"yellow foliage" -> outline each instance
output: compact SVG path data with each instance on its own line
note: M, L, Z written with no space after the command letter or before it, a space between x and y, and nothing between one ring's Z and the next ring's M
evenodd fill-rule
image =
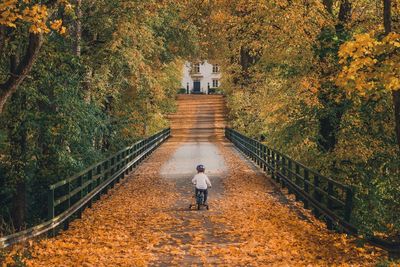
M0 25L12 28L17 28L21 24L28 23L26 24L30 25L29 30L32 33L49 33L51 29L60 33L61 34L65 33L66 29L62 25L62 20L59 19L52 22L50 22L50 27L48 26L49 12L48 7L44 4L34 4L29 1L23 1L23 5L19 4L17 0L7 0L7 1L0 3ZM69 5L67 1L62 1L59 3L67 6Z
M354 40L346 43L342 45L339 52L340 62L343 66L341 73L337 77L336 83L350 91L356 91L358 94L363 95L381 90L386 91L394 91L400 89L400 56L399 52L400 44L400 34L396 33L391 33L381 40L374 36L374 32L356 35Z

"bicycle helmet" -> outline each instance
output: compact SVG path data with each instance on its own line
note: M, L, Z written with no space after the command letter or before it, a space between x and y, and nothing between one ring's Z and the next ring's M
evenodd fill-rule
M197 166L196 169L198 172L204 172L205 170L205 169L204 165L201 165L201 164Z

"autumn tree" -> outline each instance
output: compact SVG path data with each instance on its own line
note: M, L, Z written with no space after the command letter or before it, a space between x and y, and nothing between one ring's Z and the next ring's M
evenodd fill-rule
M383 3L383 13L384 33L381 38L379 33L372 32L356 36L354 41L350 41L343 46L340 52L341 62L345 66L339 78L338 83L343 86L351 90L355 90L362 95L369 95L384 91L391 92L393 101L394 117L394 126L398 145L400 150L400 76L399 67L400 62L399 58L400 36L398 33L392 31L392 18L391 11L392 1L386 0Z
M395 189L398 185L399 165L398 150L393 133L389 130L394 121L392 109L388 103L388 92L392 95L391 91L378 86L370 90L357 90L355 86L364 84L363 80L370 79L371 85L378 85L377 81L394 81L394 77L398 77L397 54L394 48L398 41L393 33L385 37L376 30L382 24L384 12L384 1L355 0L321 1L220 1L209 2L212 7L209 15L212 21L209 39L218 40L211 48L218 48L220 60L224 70L223 85L227 98L231 126L255 138L265 137L265 142L329 176L355 186L357 193L353 222L365 233L377 231L391 235L397 233L400 225L398 216L390 216L390 210L398 206L398 195ZM373 31L381 44L370 46L375 43L361 36L360 45L354 45L353 34ZM373 70L368 68L373 62L365 58L378 47ZM398 5L392 3L395 12L394 21L398 21ZM246 56L245 50L249 51L250 57Z

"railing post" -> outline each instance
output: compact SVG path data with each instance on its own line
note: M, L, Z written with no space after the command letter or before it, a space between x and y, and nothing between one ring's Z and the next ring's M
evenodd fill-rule
M316 174L314 174L314 179L313 184L314 188L313 192L313 196L316 201L320 203L322 199L321 200L321 196L318 190L319 190L320 180L319 181L319 176ZM314 211L314 215L317 217L321 216L319 211L315 206Z
M254 144L253 140L250 139L250 157L253 162L255 158L254 155Z
M103 166L103 164L99 164L97 167L96 174L97 176L101 175L102 170ZM95 187L99 186L101 183L102 177L100 176L99 178L98 176L95 182ZM100 194L99 192L96 196L96 200L99 199L100 199Z
M282 164L280 155L278 154L280 153L275 153L275 171L277 175L276 176L277 181L281 183L282 186L282 178L281 180L280 175L282 175L281 168L281 164Z
M248 140L249 144L249 156L251 160L254 160L253 153L253 141L250 139Z
M109 167L110 173L110 177L114 172L114 161L115 157L114 156L110 159Z
M85 195L85 193L82 187L84 183L84 178L82 174L80 177L79 175L78 181L78 185L80 189L79 198L80 199L82 199Z
M344 217L345 221L349 222L351 221L351 217L353 202L354 192L354 188L349 187L347 188L346 189L346 197L345 202Z
M54 204L54 189L50 189L48 193L48 220L52 220L53 219L55 215Z
M240 146L238 146L244 153L248 158L250 155L250 151L249 153L250 148L248 142L248 140L247 139L243 139L240 135L237 135L237 140L235 141L239 144L241 143L244 145ZM243 149L240 147L243 147L245 150L243 151Z
M330 181L328 181L328 187L327 208L330 210L332 210L333 206L333 203L331 199L331 195L332 197L334 192L333 187L333 183ZM333 223L331 219L327 218L327 222L326 222L328 230L333 230Z
M145 142L143 139L140 143L140 154L141 154L145 151L144 146L145 148ZM140 162L142 162L144 158L145 157L141 157L139 161Z
M122 170L124 167L125 161L121 159L123 159L124 158L125 152L122 152L119 160L120 164L119 165L118 171ZM123 172L115 178L113 184L114 185L118 183L119 183L120 179L122 179L124 175L124 172Z
M292 164L292 160L290 159L288 159L288 166L287 164L288 169L287 174L288 172L288 179L291 183L292 181L292 175L293 177L292 172L293 171ZM293 189L292 191L291 186L288 186L289 194L292 194L293 193Z
M256 150L258 150L257 147L257 141L255 140L253 140L253 161L254 161L256 165L258 165L258 161L257 156L258 151Z
M68 230L69 224L70 219L68 217L64 222L63 230L64 228L64 230ZM67 202L67 208L68 210L71 206L71 200L69 195ZM68 195L70 194L71 190L71 185L69 180L68 182Z
M82 174L80 177L79 175L78 181L78 185L80 189L79 195L79 199L82 199L85 195L84 189L82 187L84 183L83 176ZM84 207L83 207L79 209L78 213L78 217L81 218L81 217Z
M118 166L117 171L119 171L123 168L123 164L124 164L123 160L122 160L124 156L124 151L120 153L119 153L117 161L118 162Z
M52 188L50 188L48 192L48 220L53 220L53 219L55 216L54 199L54 189ZM55 236L55 231L54 229L49 232L49 236L51 237Z
M125 153L124 168L127 167L131 160L131 148L130 148L126 150ZM129 168L126 168L125 173L126 175L129 174L130 170L130 166Z
M276 169L275 156L275 152L273 149L271 152L271 158L270 162L272 167L271 172L271 177L274 179L276 179Z
M104 177L104 181L106 181L111 177L113 173L112 172L113 168L112 167L113 158L110 159L105 162L106 167ZM103 194L107 194L109 187L109 185L107 185L103 190Z
M93 174L93 170L89 170L87 174L88 177L87 178L89 182L87 189L87 193L90 194L95 187L93 185L93 180L92 182ZM92 199L91 197L88 203L88 207L91 208L92 206Z
M254 161L257 166L258 166L258 161L257 157L258 151L258 144L256 140L253 140L254 157Z
M140 163L140 159L138 158L141 153L142 146L141 148L142 141L139 141L136 146L136 151L137 149L136 155L137 161L136 166Z
M296 186L300 187L301 189L299 176L300 174L300 167L296 162L295 164L295 175L296 173L295 182ZM300 198L299 194L296 192L296 200L297 202Z
M264 162L263 163L263 169L265 173L267 171L267 167L266 160L267 156L266 154L267 150L266 145L263 145L262 147L262 151L263 157L262 157Z
M138 150L137 146L139 145L135 144L134 143L133 149L134 147L133 158L136 160L138 153L137 149ZM137 160L133 165L133 168L136 168L137 164Z
M281 166L281 173L283 177L282 179L281 177L281 185L283 189L285 186L285 180L283 179L287 178L286 162L286 158L282 156L280 156L281 160L280 162ZM289 194L291 193L289 188Z
M116 172L117 174L117 172L119 168L118 165L119 167L119 155L117 155L113 157L113 162L114 162L113 164L114 166L112 170L112 175L109 176L112 177L113 177ZM113 179L109 185L109 189L113 188L114 187L114 183L115 179Z
M132 146L129 150L129 163L133 161L134 158L133 153L134 153L134 149ZM133 165L131 164L129 168L129 169L128 173L133 170Z
M304 182L303 187L304 185L304 190L307 194L308 196L310 192L309 187L310 178L309 177L309 171L306 169L304 169ZM303 200L304 206L304 208L308 209L309 207L309 203L307 199L305 199Z

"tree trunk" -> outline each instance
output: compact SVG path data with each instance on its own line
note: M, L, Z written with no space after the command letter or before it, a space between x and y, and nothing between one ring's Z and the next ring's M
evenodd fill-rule
M22 230L25 224L26 204L26 185L25 181L19 181L16 186L14 194L12 199L12 203L13 207L12 214L13 223L15 230L19 231Z
M111 132L113 128L113 123L111 117L112 111L113 97L111 96L107 96L105 99L103 112L104 112L106 116L109 120L109 122L107 126L108 129L106 133L103 134L102 141L102 151L105 152L109 151L111 146Z
M76 18L77 16L75 23L75 43L74 52L76 56L80 57L81 55L81 46L82 30L81 21L82 17L81 0L76 0Z
M1 25L0 26L0 55L4 54L3 53L4 48L5 44L6 34L6 30L5 26Z
M12 124L8 130L8 135L12 149L10 155L14 163L12 167L16 170L10 178L14 180L16 184L14 190L12 197L12 211L11 213L14 229L18 231L23 229L25 225L26 211L27 204L26 201L26 179L25 175L28 150L27 138L28 134L25 124L25 118L21 117L15 124ZM16 97L16 101L12 101L12 103L18 106L22 112L26 107L26 96L24 94Z
M395 127L396 135L397 139L397 143L400 150L400 90L392 91L394 109Z
M16 67L11 66L10 72L10 76L5 83L0 85L0 113L2 113L4 106L8 99L18 88L31 70L33 65L37 59L42 43L42 34L35 34L31 33L29 36L29 43L26 51L24 56L21 60ZM11 70L15 67L15 71Z
M346 23L351 19L351 15L352 7L351 2L348 0L342 0L341 3L339 11L339 16L338 18L340 23Z
M324 54L319 60L327 67L322 70L320 78L322 82L321 89L318 94L319 101L322 106L322 108L319 113L319 131L318 144L323 152L329 152L333 151L338 141L337 136L341 123L342 118L350 104L346 99L344 94L334 83L330 82L331 78L336 76L339 70L334 62L331 61L335 58ZM341 38L346 32L346 24L351 20L352 6L350 0L341 0L339 11L337 24L335 26L335 32L330 33L332 36L336 35L343 41ZM332 13L333 1L324 0L324 4L328 12ZM333 45L335 45L332 39L327 44L321 43L322 49Z
M251 81L251 77L250 68L256 64L258 62L259 58L258 56L253 56L251 53L250 49L242 46L240 49L240 58L241 72L242 84L240 85L244 86L249 85Z
M392 97L394 109L395 129L396 136L399 149L400 149L400 90L398 90L392 92ZM384 17L383 19L384 23L385 35L388 35L392 30L392 25L391 4L391 0L383 0L384 6L384 11L383 15Z
M333 14L333 0L323 0L323 5L324 3L325 7L330 14Z
M390 33L392 30L392 26L391 9L391 0L384 0L384 23L385 33L386 35Z

